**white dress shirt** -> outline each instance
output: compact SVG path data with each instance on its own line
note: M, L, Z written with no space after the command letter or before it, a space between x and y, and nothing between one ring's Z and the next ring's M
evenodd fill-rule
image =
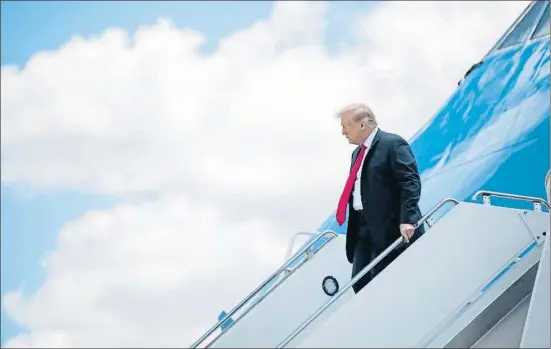
M353 208L358 211L363 209L363 206L361 198L361 175L365 158L369 151L374 138L378 130L378 127L375 128L371 133L367 139L365 140L364 145L366 146L366 150L359 169L357 175L353 190Z

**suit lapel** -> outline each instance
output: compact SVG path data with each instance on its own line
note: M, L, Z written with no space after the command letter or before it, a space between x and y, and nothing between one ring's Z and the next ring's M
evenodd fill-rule
M379 129L375 136L369 149L368 148L367 153L365 156L364 165L363 163L362 173L367 166L368 162L371 157L376 146L379 141L381 133L381 129ZM358 146L354 151L353 153L352 160L350 167L350 172L356 160L360 150L360 146Z

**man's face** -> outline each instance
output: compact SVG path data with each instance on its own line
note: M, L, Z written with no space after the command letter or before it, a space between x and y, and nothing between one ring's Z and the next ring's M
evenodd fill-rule
M348 139L349 143L353 144L358 145L362 144L365 140L366 136L366 128L362 129L362 125L361 122L356 121L353 119L351 114L346 114L341 117L342 134Z

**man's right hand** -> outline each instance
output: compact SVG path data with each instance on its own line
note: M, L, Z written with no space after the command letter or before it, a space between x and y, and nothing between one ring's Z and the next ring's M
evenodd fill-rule
M412 236L413 236L415 229L414 225L410 224L400 224L400 232L405 242L408 243Z

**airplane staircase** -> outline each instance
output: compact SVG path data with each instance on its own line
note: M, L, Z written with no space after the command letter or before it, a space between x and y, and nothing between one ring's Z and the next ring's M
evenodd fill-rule
M194 343L190 348L242 347L273 347L288 333L294 328L299 325L302 320L326 301L329 297L322 289L317 281L322 278L328 273L337 280L344 283L350 276L349 264L342 252L344 248L344 238L333 231L328 230L317 234L301 232L295 235L308 235L313 237L297 253L287 259L285 263L244 299L233 309L223 317ZM294 241L293 240L288 251L289 256Z
M525 324L542 252L549 229L549 213L541 210L542 205L549 209L548 203L543 199L492 192L480 191L472 199L483 196L483 204L451 201L457 204L358 294L332 312L332 316L326 320L319 318L326 310L330 310L344 292L402 242L400 238L365 268L338 293L315 312L278 344L277 348L290 347L365 347L471 347L475 348L498 347L520 347L524 329L530 329ZM498 197L533 202L534 210L522 210L491 205L490 197ZM539 306L531 306L532 311L539 311L549 319L549 307L542 311ZM549 298L549 287L547 282L547 293L539 298ZM544 284L545 277L540 276L539 284ZM539 325L537 333L545 332ZM433 209L424 219L433 214ZM549 326L546 333L549 338Z
M190 347L259 347L269 348L300 347L474 347L533 347L549 341L549 268L549 213L541 211L544 205L549 212L549 205L544 199L484 191L475 194L474 199L482 196L483 204L460 202L452 198L443 199L418 222L417 227L425 223L429 226L424 235L355 296L351 286L394 249L403 243L402 238L398 239L350 281L351 267L344 255L345 237L330 231L320 233L289 259L269 278ZM533 209L527 210L491 205L491 196L533 202ZM440 211L448 202L455 206L442 215ZM542 317L547 317L547 328L542 327ZM539 268L541 258L547 265ZM242 312L235 320L230 317ZM218 331L215 337L204 343Z

